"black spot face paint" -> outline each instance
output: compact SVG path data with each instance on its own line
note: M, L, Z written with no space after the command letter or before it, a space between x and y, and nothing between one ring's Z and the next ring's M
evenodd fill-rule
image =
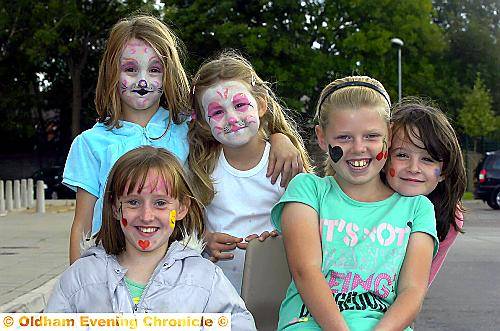
M333 146L329 145L329 155L335 164L336 163L341 159L343 155L343 151L341 147L340 146L336 146L332 147Z

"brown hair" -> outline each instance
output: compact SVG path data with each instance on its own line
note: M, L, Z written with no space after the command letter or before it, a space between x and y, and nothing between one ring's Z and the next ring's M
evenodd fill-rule
M159 103L170 111L169 124L173 120L177 125L183 121L181 114L188 113L189 91L189 83L185 72L180 60L181 44L179 40L174 34L164 23L152 16L144 15L136 15L121 20L112 27L100 65L95 100L96 109L99 115L98 121L105 124L110 128L118 127L122 114L120 98L118 91L120 60L121 53L129 40L135 38L145 41L157 52L164 68L163 82L164 94Z
M375 79L365 76L348 76L334 81L328 84L321 92L316 109L315 118L321 127L324 131L328 125L330 111L341 110L349 109L355 111L362 107L369 107L378 111L381 116L389 125L390 117L390 98L383 85ZM325 175L334 175L334 170L330 159L327 154L324 164L324 171ZM343 87L336 90L337 86L350 82L358 82L371 84L378 88L378 90L365 86L358 86L356 85Z
M175 227L169 241L169 246L172 241L183 240L183 236L196 236L200 241L204 229L202 209L201 205L193 194L182 167L175 156L165 149L148 146L143 146L132 150L120 157L113 167L108 177L103 203L102 226L96 237L96 244L101 243L108 254L119 254L125 250L125 237L119 222L114 215L113 208L122 194L127 190L126 194L130 193L138 186L139 193L144 186L149 170L157 171L163 180L171 185L171 196L185 204L186 199L191 199L187 214L183 220L175 223Z
M432 158L443 163L443 168L441 174L444 178L428 196L434 206L436 217L438 237L442 242L448 233L451 223L456 231L461 231L455 220L458 212L464 211L461 199L466 189L466 174L461 149L454 129L443 112L429 103L419 98L412 97L404 99L394 106L391 120L393 136L398 132L403 132L403 137L418 147L414 142L415 138L421 141Z
M204 110L198 99L204 89L222 80L237 80L243 82L249 89L259 104L267 104L267 111L261 119L259 133L265 138L274 133L284 133L299 151L306 171L311 172L312 168L308 154L304 146L302 138L298 133L295 124L285 112L271 88L269 83L261 79L257 74L249 61L235 52L226 50L213 59L206 62L200 67L193 80L192 107L196 115L196 120L191 122L188 135L190 144L188 162L193 175L193 181L197 190L199 190L200 198L203 204L209 204L214 196L214 190L213 183L210 177L220 154L222 146L212 135L210 128L205 119Z

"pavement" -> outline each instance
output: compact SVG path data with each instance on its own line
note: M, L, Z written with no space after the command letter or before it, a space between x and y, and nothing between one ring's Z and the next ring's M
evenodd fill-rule
M10 212L5 216L0 217L0 285L0 312L39 312L43 310L53 285L59 274L65 270L69 264L68 252L69 242L69 235L74 212L74 200L47 200L46 213L42 214L36 214L34 209L22 210Z

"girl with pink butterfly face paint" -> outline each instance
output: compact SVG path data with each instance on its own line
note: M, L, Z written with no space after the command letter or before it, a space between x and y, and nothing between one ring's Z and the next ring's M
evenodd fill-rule
M300 153L297 163L303 163L307 172L311 170L309 159L300 137L267 83L260 78L247 60L233 52L224 52L213 60L206 62L198 71L193 80L193 93L192 100L195 118L190 125L189 138L190 144L189 165L202 202L206 207L206 254L212 261L217 262L238 292L241 290L242 274L247 242L257 238L262 241L269 237L278 235L269 222L270 208L283 195L284 188L267 177L266 170L270 161L270 145L267 140L270 135L277 133L288 137Z

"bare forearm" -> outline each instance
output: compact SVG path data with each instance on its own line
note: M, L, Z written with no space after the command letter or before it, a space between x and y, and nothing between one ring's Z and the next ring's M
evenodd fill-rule
M416 318L421 308L425 295L426 291L425 289L409 288L399 293L397 298L386 313L377 326L375 330L379 331L384 330L402 330L410 325Z
M318 324L325 330L348 330L347 326L334 299L330 289L323 275L319 269L308 268L310 269L298 270L292 273L296 286L307 308Z

